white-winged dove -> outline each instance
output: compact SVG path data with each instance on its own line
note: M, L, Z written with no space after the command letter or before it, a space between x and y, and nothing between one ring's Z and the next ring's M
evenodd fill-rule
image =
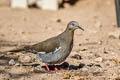
M52 65L60 63L64 61L69 55L73 47L73 43L74 31L79 28L80 29L84 31L84 29L79 26L78 22L74 21L70 21L67 26L67 27L64 32L55 37L53 37L39 43L32 45L26 46L20 49L11 50L8 52L18 52L22 51L31 52L37 54L37 58L41 61L45 63L46 63L46 67L49 72L50 70L48 66L48 64L52 64ZM59 70L55 67L54 69L57 71Z

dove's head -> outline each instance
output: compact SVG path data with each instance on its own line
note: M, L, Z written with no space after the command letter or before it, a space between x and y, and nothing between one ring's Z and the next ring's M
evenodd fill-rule
M81 27L80 27L78 22L74 21L70 21L67 26L67 27L69 30L73 30L80 29L84 31L85 30Z

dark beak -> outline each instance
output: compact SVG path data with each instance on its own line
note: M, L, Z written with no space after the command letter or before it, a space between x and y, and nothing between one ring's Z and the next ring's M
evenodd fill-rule
M82 27L78 26L78 28L84 31L84 29Z

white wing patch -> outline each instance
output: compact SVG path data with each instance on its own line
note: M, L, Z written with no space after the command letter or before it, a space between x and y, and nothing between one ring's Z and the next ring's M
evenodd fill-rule
M57 47L59 48L56 48L54 52L48 52L53 54L57 52L61 49L61 48L62 47ZM46 54L46 52L36 52L39 54Z
M54 53L60 50L62 48L60 47L59 47L55 49Z
M39 53L42 54L46 54L46 52L37 52L39 55Z
M54 52L48 52L50 53L54 53L58 52L61 48L62 47L57 47L59 48L56 48ZM46 54L46 52L37 52L39 55L39 53L42 54Z

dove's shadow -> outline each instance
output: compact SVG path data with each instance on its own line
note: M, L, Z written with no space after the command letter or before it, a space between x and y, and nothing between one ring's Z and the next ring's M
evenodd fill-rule
M59 65L56 65L56 67L60 70L77 70L84 67L85 65L86 64L82 64L82 63L78 65L69 65L69 63L67 62L65 62ZM41 65L39 64L34 64L28 65L25 64L21 66L31 66L36 67ZM54 71L54 65L49 65L50 70ZM41 66L41 68L44 68L47 72L46 66Z
M69 63L65 62L64 63L60 65L56 65L56 66L59 70L63 69L61 70L76 70L84 67L85 65L86 64L73 65L69 65ZM50 70L54 70L54 66L53 65L49 65ZM46 69L46 67L44 66L41 67Z
M40 65L41 64L22 64L22 66L29 66L36 67Z

